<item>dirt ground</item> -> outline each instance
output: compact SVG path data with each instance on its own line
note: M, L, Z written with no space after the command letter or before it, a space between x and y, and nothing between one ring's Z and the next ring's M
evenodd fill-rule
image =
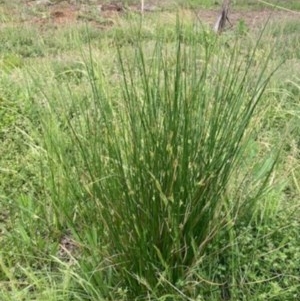
M23 22L33 23L42 25L47 23L59 25L80 22L82 21L94 23L102 23L103 27L107 27L115 22L107 22L104 20L112 20L129 11L140 13L140 5L134 5L127 7L123 6L121 2L101 3L102 1L93 2L92 6L90 5L76 4L76 1L61 1L53 3L49 0L33 0L25 2L25 5L30 12L35 12L29 17L24 19ZM280 22L285 19L300 19L300 12L294 12L290 11L265 9L261 10L241 10L237 11L232 7L229 17L231 23L234 27L241 19L250 28L263 25L268 19ZM194 14L203 24L209 24L211 27L216 21L221 9L202 9L189 12ZM144 14L150 14L158 11L162 12L167 10L168 8L162 4L164 2L158 2L154 0L151 2L147 1L147 5L145 7Z

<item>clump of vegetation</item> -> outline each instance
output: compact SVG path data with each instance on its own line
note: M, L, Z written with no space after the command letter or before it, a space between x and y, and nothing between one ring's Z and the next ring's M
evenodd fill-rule
M281 80L279 48L270 49L259 35L253 39L241 24L236 33L218 36L206 28L199 29L194 23L177 18L176 24L159 24L153 29L154 16L135 21L134 16L127 16L127 20L118 28L102 32L98 41L94 33L89 39L89 28L67 29L61 29L58 36L66 38L54 43L47 35L38 37L28 49L34 53L33 45L40 45L50 57L23 55L17 43L16 54L4 55L2 62L9 66L1 75L1 82L6 83L0 91L1 139L6 143L1 148L1 186L0 289L0 300L144 300L238 300L247 299L294 300L298 298L300 253L298 233L299 222L299 157L297 152L299 141L299 108L297 101L300 93L297 75L285 82ZM61 49L70 52L58 55ZM69 33L78 38L70 39Z

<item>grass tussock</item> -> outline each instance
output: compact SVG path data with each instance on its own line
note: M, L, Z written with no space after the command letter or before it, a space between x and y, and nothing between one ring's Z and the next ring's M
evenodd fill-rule
M15 169L3 167L2 183L3 233L1 239L0 276L1 300L130 300L240 300L252 298L256 300L296 300L299 288L298 265L300 258L297 229L299 225L297 197L299 193L298 122L299 81L296 76L278 86L281 76L279 48L264 45L264 38L237 34L218 36L209 31L177 18L176 25L160 24L150 30L147 21L102 33L99 42L93 30L90 37L88 29L68 30L58 33L63 39L50 41L48 36L34 40L25 38L8 46L17 53L8 55L6 45L1 65L5 66L0 83L9 83L13 89L0 89L1 113L4 117L0 123L1 137L10 151L0 162L14 162ZM50 57L32 54L45 48ZM67 49L69 53L56 59L54 54ZM66 45L71 42L69 32L75 37L70 48ZM44 64L31 66L37 59ZM25 54L21 43L27 46Z

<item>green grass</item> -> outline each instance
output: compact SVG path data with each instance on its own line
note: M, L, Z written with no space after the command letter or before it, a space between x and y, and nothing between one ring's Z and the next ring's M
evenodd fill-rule
M300 5L298 1L275 0L258 1L252 0L254 1L236 1L237 3L235 4L239 4L244 6L245 7L249 6L255 8L276 8L282 10L291 10L296 11L296 12L300 10Z
M291 10L296 12L300 12L300 5L298 1L294 0L295 1L277 0L268 0L264 1L256 0L232 0L231 3L233 9L245 9L256 10L269 8L270 9L274 8L281 10ZM163 3L166 7L174 5L178 5L183 7L194 8L207 8L220 9L223 1L221 0L216 1L212 0L201 0L203 1L195 0L190 0L186 1L180 0L176 0L172 1L164 1ZM145 0L145 4L152 2ZM140 3L140 1L131 1L135 3Z
M22 25L6 23L0 34L0 140L0 300L220 300L221 296L236 300L299 300L300 245L298 232L299 224L300 167L299 160L299 110L300 83L298 41L294 37L300 22L292 20L266 27L262 35L252 28L228 31L219 37L185 13L146 14L142 23L138 15L130 14L118 19L113 27L99 30L91 25L80 23L55 29L50 26L42 29L33 24Z

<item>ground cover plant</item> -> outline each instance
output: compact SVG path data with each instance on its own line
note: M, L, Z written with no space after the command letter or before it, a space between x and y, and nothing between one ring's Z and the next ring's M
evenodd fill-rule
M168 11L146 13L142 16L135 11L111 12L97 16L94 9L99 3L82 4L58 3L53 6L24 6L17 1L4 4L1 21L0 48L0 300L297 300L299 296L300 253L299 220L300 169L299 162L300 61L298 31L300 24L293 14L278 25L276 17L251 27L248 19L241 19L221 35L216 35L194 10L181 9L179 2ZM16 11L22 18L22 24L17 20ZM137 5L128 1L127 5Z

